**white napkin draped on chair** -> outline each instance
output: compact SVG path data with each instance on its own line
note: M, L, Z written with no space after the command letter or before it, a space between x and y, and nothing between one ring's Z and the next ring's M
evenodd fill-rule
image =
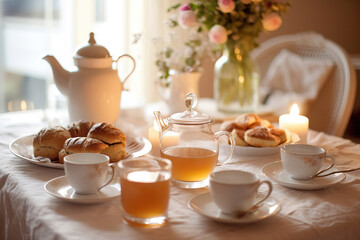
M268 70L261 82L260 87L260 91L261 101L270 106L277 114L288 113L290 108L293 103L297 103L302 111L303 114L306 113L307 105L316 98L319 92L326 82L330 75L334 66L334 63L328 60L322 60L303 57L288 50L284 49L276 56L270 64Z

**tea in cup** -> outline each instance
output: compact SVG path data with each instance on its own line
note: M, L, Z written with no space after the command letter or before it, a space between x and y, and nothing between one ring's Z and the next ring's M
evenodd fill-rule
M145 157L123 160L119 163L121 192L121 200L124 219L132 224L143 226L158 227L165 223L167 216L167 212L170 195L171 164L170 160L153 157Z
M110 158L106 155L94 153L78 153L69 155L64 158L64 164L65 174L67 179L69 183L74 189L77 194L94 194L101 190L100 189L104 187L113 181L116 175L116 171L114 163L109 165Z
M240 215L245 214L250 212L257 207L265 200L269 197L272 191L272 186L271 182L266 180L262 181L255 175L249 172L238 170L222 170L211 173L210 178L210 190L212 198L216 205L220 208L222 213L229 214L233 214ZM261 199L257 199L258 190L261 184L268 184L268 191Z
M327 156L326 152L323 148L311 145L303 144L291 144L287 145L283 145L281 148L281 158L282 164L285 170L293 179L298 180L308 180L332 168L334 164L334 160L331 156ZM330 160L328 166L321 170L320 170L324 165L326 159Z

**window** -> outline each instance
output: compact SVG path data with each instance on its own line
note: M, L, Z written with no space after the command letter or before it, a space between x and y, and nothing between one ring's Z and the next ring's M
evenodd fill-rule
M115 59L125 53L131 54L137 62L137 67L126 86L134 94L146 100L152 100L157 98L153 82L156 78L156 71L154 63L154 51L152 47L151 38L156 36L163 31L163 18L168 5L167 0L150 1L146 0L76 0L72 1L64 0L1 0L0 5L0 112L13 111L22 109L59 108L65 106L64 102L66 98L59 93L54 83L50 66L41 58L48 54L54 55L65 69L69 71L76 71L72 58L75 51L81 44L88 41L90 31L94 32L97 43L106 47ZM140 43L134 43L135 35L141 35ZM120 76L127 71L126 66L120 69Z

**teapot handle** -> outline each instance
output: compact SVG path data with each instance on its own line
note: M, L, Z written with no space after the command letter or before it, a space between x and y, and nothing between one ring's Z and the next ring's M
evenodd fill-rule
M230 153L228 157L224 160L220 161L218 161L217 165L223 165L227 163L232 157L234 153L235 149L235 141L233 137L230 132L224 131L220 131L215 133L215 137L219 142L219 138L223 136L226 136L228 139L230 143L231 147Z
M124 54L120 56L119 56L117 60L115 60L116 64L116 68L118 69L119 60L124 57L126 57L130 58L133 63L133 69L131 71L125 78L122 82L122 84L126 84L125 83L127 80L132 74L135 70L136 66L136 63L133 57L128 54Z

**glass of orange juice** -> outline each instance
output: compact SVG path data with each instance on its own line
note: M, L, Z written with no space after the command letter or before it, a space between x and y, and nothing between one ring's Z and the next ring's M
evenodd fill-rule
M124 217L127 222L136 226L155 227L163 225L167 218L167 211L170 197L171 161L165 159L147 156L145 156L126 160L122 160L119 164L120 172L121 198L122 208Z

